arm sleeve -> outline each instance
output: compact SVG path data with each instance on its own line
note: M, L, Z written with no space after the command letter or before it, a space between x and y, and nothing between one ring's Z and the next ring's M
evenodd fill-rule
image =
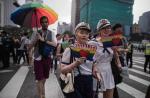
M38 39L37 36L37 32L33 32L30 39L30 44L34 44Z
M70 48L66 48L63 54L62 58L62 62L60 63L65 64L69 64L70 62L70 54L71 56Z

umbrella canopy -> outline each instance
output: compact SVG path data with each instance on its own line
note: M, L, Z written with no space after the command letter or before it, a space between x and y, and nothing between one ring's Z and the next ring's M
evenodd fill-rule
M53 24L58 18L58 16L56 12L49 7L47 5L35 2L31 2L33 3L28 3L23 5L16 10L16 11L11 14L11 20L16 24L27 27L31 28L36 27L41 27L40 23L40 19L43 15L44 16L48 17L49 23L49 24Z

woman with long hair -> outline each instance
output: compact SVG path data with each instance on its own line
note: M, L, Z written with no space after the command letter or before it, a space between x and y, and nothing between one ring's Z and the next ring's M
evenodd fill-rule
M113 98L113 90L115 86L113 74L112 75L111 63L114 53L113 49L110 47L108 47L103 45L100 47L98 47L96 52L94 56L94 68L97 68L97 74L102 78L98 79L101 81L101 89L103 92L103 98ZM97 29L98 33L102 39L102 37L109 37L112 32L111 27L111 26L110 22L106 19L102 19L98 22L97 27ZM100 40L97 42L102 43ZM94 74L96 74L95 72Z

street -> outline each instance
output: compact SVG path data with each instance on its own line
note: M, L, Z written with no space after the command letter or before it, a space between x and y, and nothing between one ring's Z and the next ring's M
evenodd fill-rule
M11 67L5 70L0 70L0 98L36 98L38 97L36 87L36 82L34 78L33 68L32 67L24 66L16 66L12 65ZM145 54L134 51L133 60L133 68L129 68L129 78L125 78L122 84L117 85L119 93L120 98L145 98L145 96L148 85L150 85L150 74L144 72L143 68L144 64L144 55ZM56 74L50 73L50 76L46 83L46 98L64 98L62 93L57 79L55 75ZM147 69L149 72L148 68Z

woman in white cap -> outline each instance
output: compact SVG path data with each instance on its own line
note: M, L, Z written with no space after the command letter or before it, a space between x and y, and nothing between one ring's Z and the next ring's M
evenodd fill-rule
M99 79L101 82L101 88L102 86L101 90L103 91L103 98L113 98L113 90L115 86L113 74L112 75L111 62L114 54L114 50L110 47L109 48L104 46L102 47L97 48L97 50L94 56L94 62L95 60L94 67L95 68L97 68L99 75L100 73L101 79ZM110 22L106 19L102 19L98 22L97 26L97 30L101 38L102 37L106 37L110 35L112 33L111 26ZM99 43L101 43L100 40Z
M71 50L70 48L66 48L64 52L62 57L61 68L61 72L64 74L66 74L74 70L75 77L74 80L74 87L75 91L73 93L65 94L66 96L66 98L92 98L93 96L93 84L92 71L92 67L93 61L90 61L85 58L87 57L74 58L72 63L70 59L72 58L71 54ZM90 26L89 28L89 24L82 22L78 24L75 29L76 40L75 45L76 43L81 44L93 44L88 41L89 35L91 31Z

